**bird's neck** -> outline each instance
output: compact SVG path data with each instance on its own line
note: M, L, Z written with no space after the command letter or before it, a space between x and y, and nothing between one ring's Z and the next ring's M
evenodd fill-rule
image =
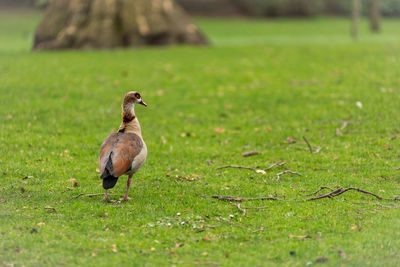
M138 120L135 114L134 110L134 106L132 105L131 107L125 106L123 106L122 115L122 122L119 128L119 132L130 133L134 133L141 137L141 128Z

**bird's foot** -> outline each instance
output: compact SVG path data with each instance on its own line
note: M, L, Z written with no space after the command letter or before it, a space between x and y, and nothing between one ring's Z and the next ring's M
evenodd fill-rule
M132 199L129 197L124 197L119 199L121 200L119 201L127 201Z

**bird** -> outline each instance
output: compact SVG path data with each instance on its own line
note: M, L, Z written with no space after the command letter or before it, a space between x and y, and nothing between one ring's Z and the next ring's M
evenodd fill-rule
M122 106L122 122L117 132L110 134L103 142L100 148L99 159L99 163L100 177L102 180L105 191L103 201L107 201L107 190L114 187L119 177L123 175L128 175L126 194L119 200L125 201L130 199L128 195L132 177L143 165L147 156L147 148L141 134L141 128L138 120L136 116L134 108L136 104L140 104L146 107L147 105L142 99L141 94L135 91L131 91L125 94Z

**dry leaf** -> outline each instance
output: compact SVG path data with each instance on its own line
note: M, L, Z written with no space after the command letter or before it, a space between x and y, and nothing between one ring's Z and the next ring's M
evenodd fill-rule
M184 245L183 243L179 242L175 244L175 246L176 248L181 247Z
M292 144L296 143L296 140L292 139L294 138L288 137L287 136L286 141L290 144Z
M46 224L44 222L40 222L36 225L40 226L44 226Z
M153 251L157 250L153 247L149 250Z
M57 210L55 208L48 206L46 206L45 209L47 210L51 210L55 212Z
M214 131L216 133L224 133L225 131L225 129L221 128L215 128Z
M68 180L72 183L73 183L77 180L75 178L71 178Z
M117 248L116 244L113 244L110 246L113 252L116 253L117 252Z
M93 252L91 255L92 257L96 257L97 255L97 254Z

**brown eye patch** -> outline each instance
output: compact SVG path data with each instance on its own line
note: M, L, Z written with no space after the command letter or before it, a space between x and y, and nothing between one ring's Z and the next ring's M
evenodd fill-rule
M139 93L136 93L135 96L137 99L140 99L141 97Z

